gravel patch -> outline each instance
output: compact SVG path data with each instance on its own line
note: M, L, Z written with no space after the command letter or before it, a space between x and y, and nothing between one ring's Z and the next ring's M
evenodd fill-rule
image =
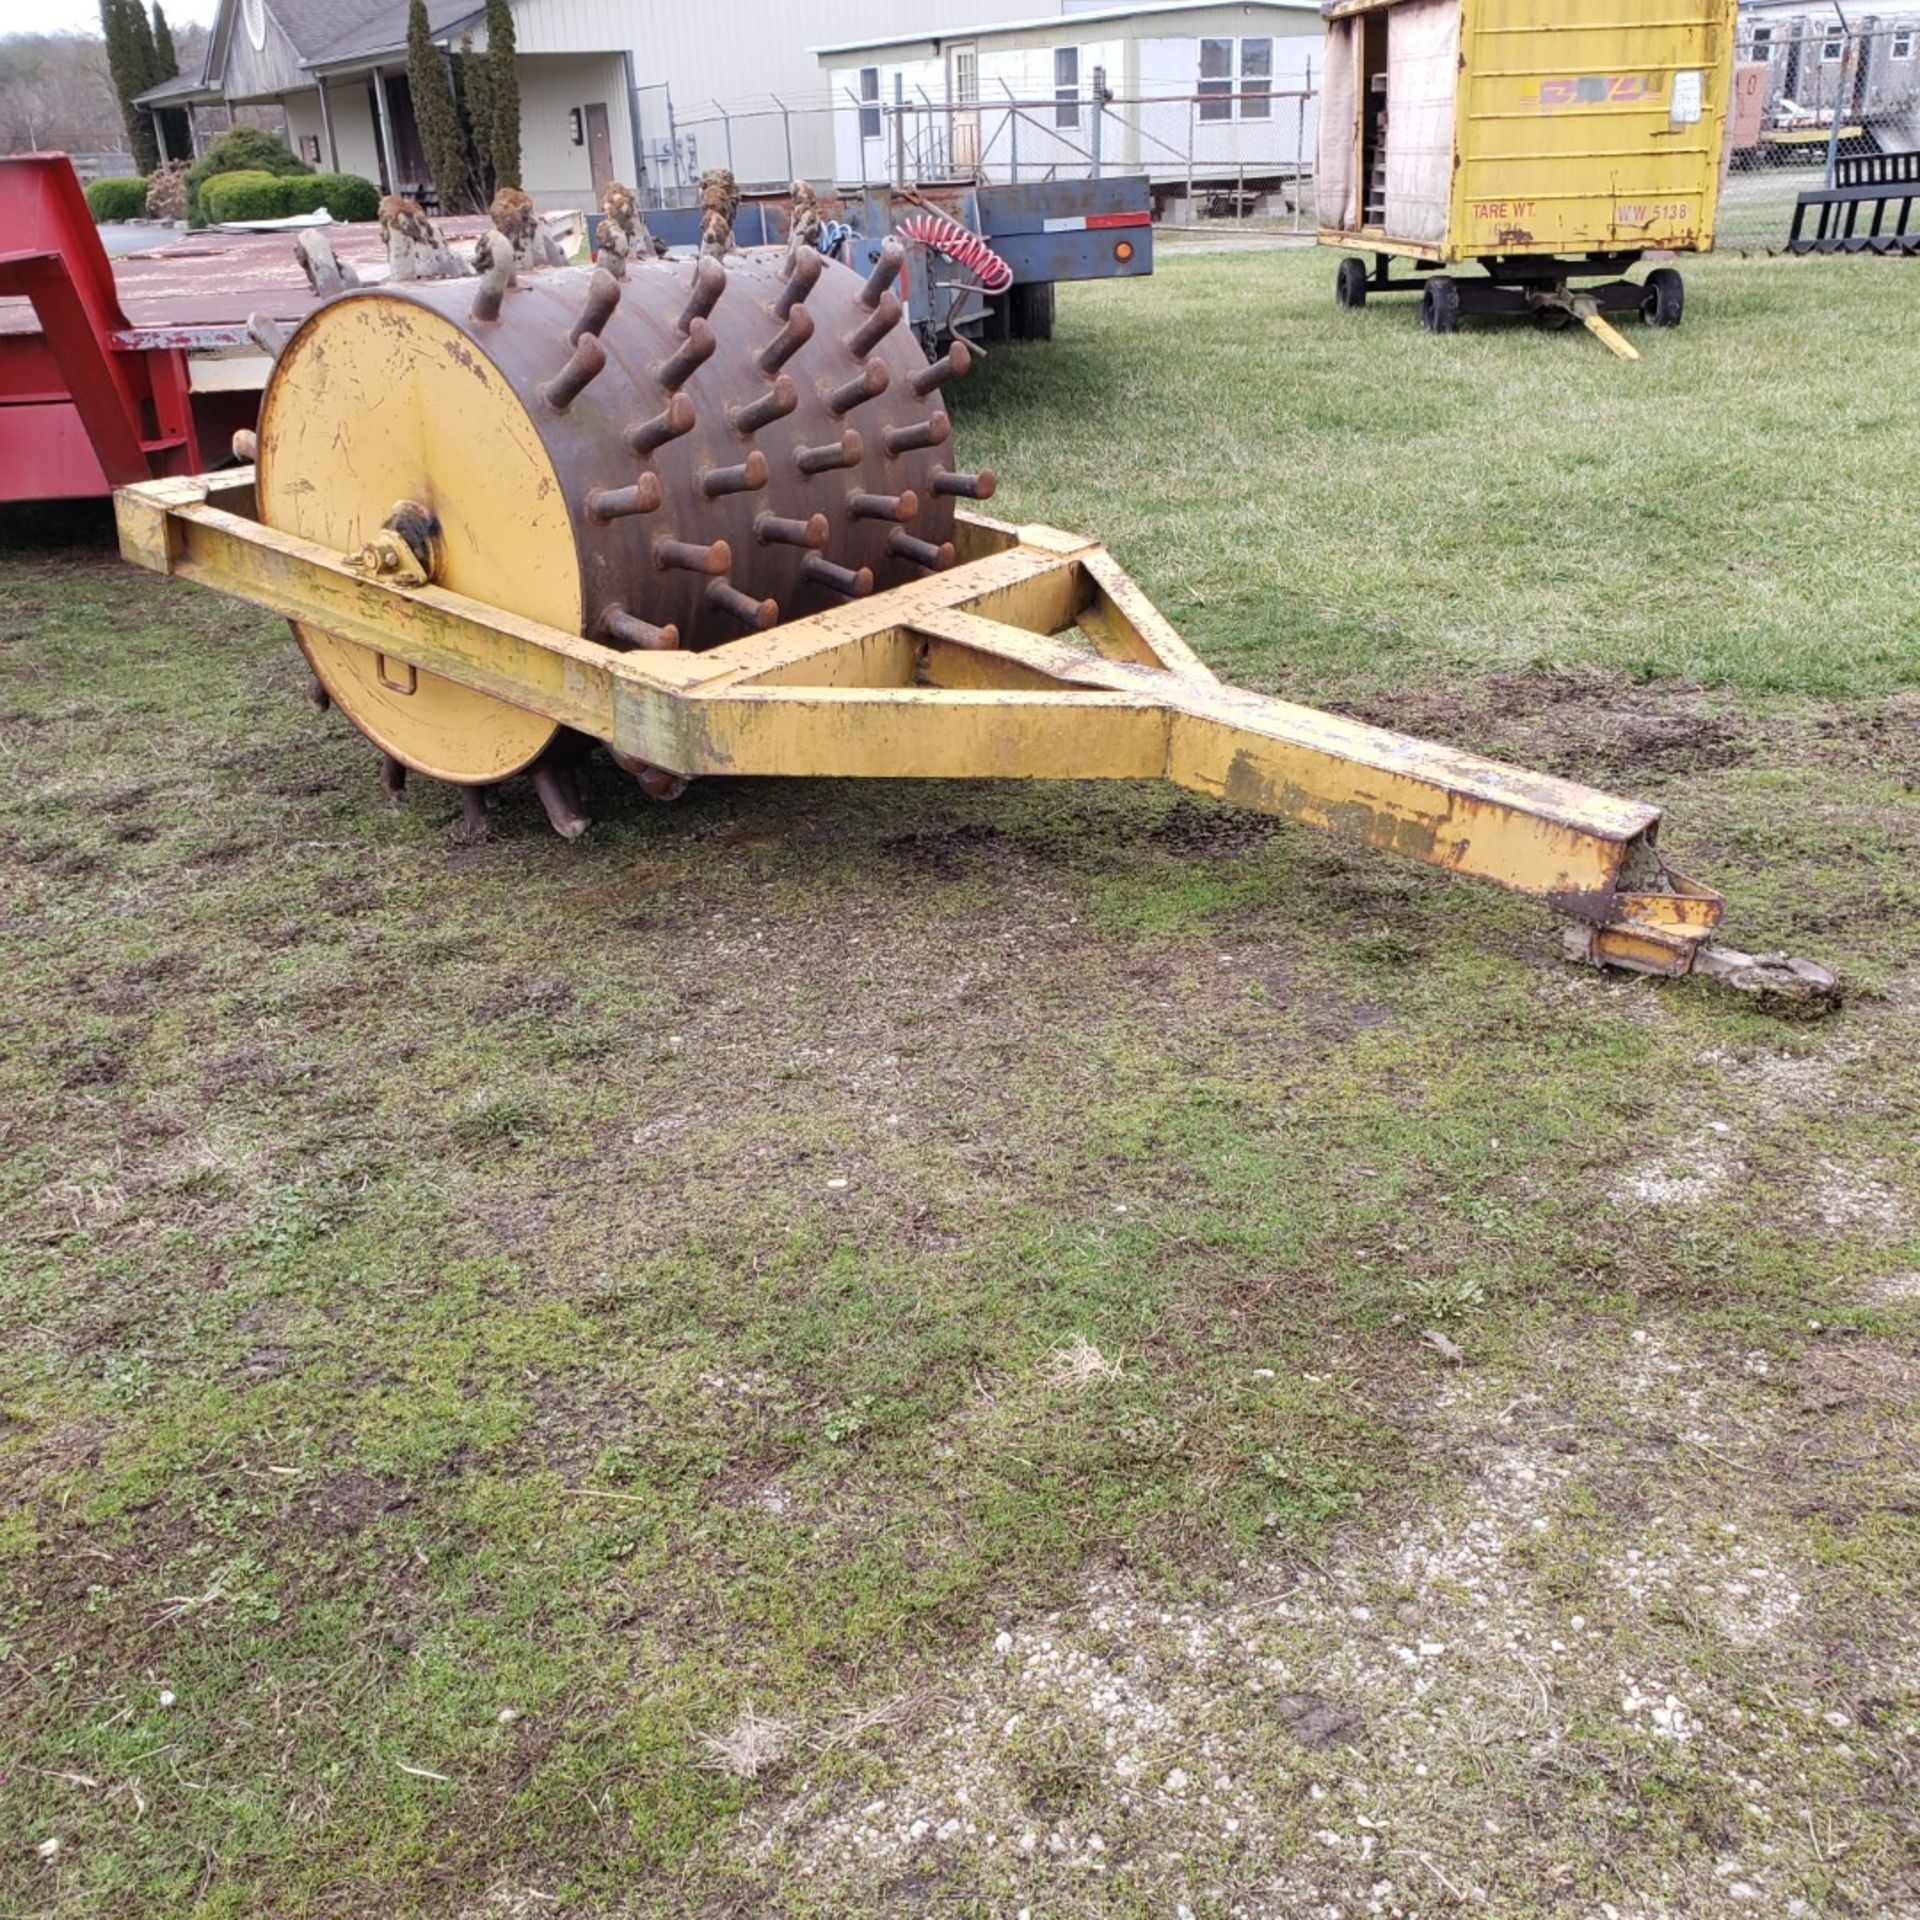
M1437 1445L1467 1463L1465 1483L1446 1507L1376 1532L1354 1529L1323 1567L1250 1565L1234 1593L1170 1596L1117 1573L1091 1580L1078 1607L990 1630L962 1670L941 1679L948 1705L911 1740L870 1751L855 1783L801 1780L750 1836L757 1858L829 1900L874 1902L888 1885L951 1885L1018 1913L1156 1913L1258 1920L1452 1911L1636 1915L1808 1914L1845 1881L1857 1815L1920 1732L1910 1673L1920 1626L1889 1647L1855 1648L1846 1698L1820 1686L1801 1656L1830 1624L1814 1619L1817 1580L1762 1472L1783 1384L1766 1355L1713 1355L1658 1325L1559 1345L1525 1373L1549 1387L1517 1396L1493 1376L1451 1375L1429 1411ZM1849 1892L1883 1915L1920 1913L1913 1887L1856 1881ZM1694 1825L1670 1830L1664 1799L1684 1794ZM1880 1699L1878 1730L1863 1730L1853 1698Z

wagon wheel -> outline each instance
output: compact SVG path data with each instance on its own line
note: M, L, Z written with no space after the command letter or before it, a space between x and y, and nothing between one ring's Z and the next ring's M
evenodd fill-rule
M1460 294L1457 284L1448 276L1435 276L1427 281L1423 290L1419 320L1425 330L1435 333L1451 333L1458 329L1461 309Z
M1343 308L1358 308L1365 305L1367 294L1367 274L1365 262L1354 258L1344 258L1336 270L1335 295L1337 305Z
M1681 323L1684 309L1684 285L1681 274L1673 268L1661 267L1650 272L1645 282L1641 310L1643 318L1651 325L1662 327L1676 327Z

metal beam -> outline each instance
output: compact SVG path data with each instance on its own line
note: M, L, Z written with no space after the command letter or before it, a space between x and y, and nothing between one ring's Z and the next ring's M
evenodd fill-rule
M1159 779L1543 899L1583 926L1584 954L1651 972L1686 973L1721 916L1720 896L1667 869L1654 847L1659 810L1566 781L1216 682L1100 547L1050 529L962 519L957 542L976 557L946 572L703 652L621 652L432 586L407 588L357 570L351 560L248 518L250 474L130 486L117 496L123 553L132 562L221 589L392 661L449 679L610 743L619 753L686 778L706 774L901 778Z
M327 80L324 75L318 75L317 82L319 103L328 152L329 171L339 173L339 162L336 132Z

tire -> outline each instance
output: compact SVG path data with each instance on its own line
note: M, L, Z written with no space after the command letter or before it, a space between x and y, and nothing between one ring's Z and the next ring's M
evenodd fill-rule
M1346 309L1359 308L1365 306L1367 295L1367 270L1364 262L1353 257L1341 260L1336 272L1335 287L1336 305Z
M1672 268L1660 267L1650 272L1646 278L1641 306L1642 316L1648 324L1661 327L1677 327L1682 321L1684 309L1684 285L1681 274Z
M1009 321L1012 338L1033 341L1047 341L1053 339L1055 315L1055 287L1053 282L1018 283L1009 290Z
M1451 333L1458 329L1460 318L1460 297L1458 287L1450 277L1436 276L1429 279L1423 288L1420 311L1420 324L1427 331L1440 334Z
M979 337L983 342L994 344L1006 342L1013 337L1011 325L1011 292L1004 294L984 296L984 314L979 331Z

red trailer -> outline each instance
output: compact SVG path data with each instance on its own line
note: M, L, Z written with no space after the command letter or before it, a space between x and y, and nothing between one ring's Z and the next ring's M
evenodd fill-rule
M256 316L289 333L317 304L288 233L197 232L172 236L149 248L110 262L66 154L0 156L0 501L101 496L128 482L204 472L228 459L234 430L253 426L270 361L248 324ZM336 256L368 279L384 277L386 256L376 225L337 225L327 231ZM487 222L478 217L444 223L450 237L481 231Z
M13 500L99 494L136 480L199 471L203 465L184 349L157 347L131 327L121 305L111 267L67 157L35 154L0 159L0 296L15 296L0 306L0 498Z

